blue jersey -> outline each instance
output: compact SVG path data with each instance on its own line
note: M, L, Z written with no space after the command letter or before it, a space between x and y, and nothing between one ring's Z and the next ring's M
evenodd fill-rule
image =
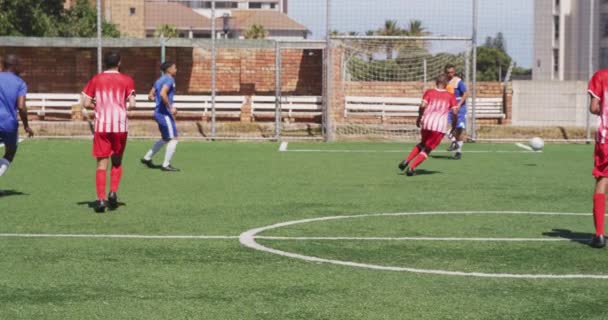
M167 75L163 75L156 81L154 85L155 93L155 100L156 104L155 115L167 115L172 116L170 108L174 101L175 86L175 82L172 77ZM166 106L162 100L161 95L161 91L164 86L167 86L169 89L167 94L169 101L171 105Z
M454 77L449 83L446 89L451 93L455 95L458 102L462 99L463 95L467 92L467 88L466 85L463 80L457 77Z
M18 97L25 97L27 93L27 85L20 77L10 72L0 72L0 132L10 132L18 130L17 105Z

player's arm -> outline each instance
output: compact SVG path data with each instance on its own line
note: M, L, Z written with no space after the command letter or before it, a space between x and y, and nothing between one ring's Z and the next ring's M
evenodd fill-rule
M459 106L458 106L451 108L450 112L452 112L452 120L451 127L452 125L452 130L456 129L456 128L458 124ZM460 103L459 105L461 105Z
M20 117L24 127L24 129L28 134L29 137L32 137L34 135L34 131L29 127L29 124L27 114L26 98L25 96L22 96L18 97L17 105Z
M428 105L428 103L427 101L423 99L419 107L419 114L416 121L416 126L419 127L420 127L421 120L424 113L425 109Z
M132 109L136 108L136 100L135 93L134 93L130 95L128 99L128 110L132 110Z
M590 104L589 109L590 113L594 114L595 115L601 115L601 107L600 100L592 94L590 94Z
M154 101L155 99L156 91L154 87L152 87L149 93L148 98L149 101Z
M463 106L462 105L466 103L466 101L469 96L469 95L468 91L464 91L462 96L460 102L459 102L457 107L459 108Z
M176 108L172 105L171 104L168 95L170 88L168 85L164 85L161 89L160 96L162 101L164 105L168 107L173 115L175 115L178 113L177 112Z

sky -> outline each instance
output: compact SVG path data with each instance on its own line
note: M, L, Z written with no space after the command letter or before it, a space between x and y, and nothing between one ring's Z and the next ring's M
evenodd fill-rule
M406 26L411 19L421 20L425 28L434 35L459 36L472 36L472 0L330 0L332 9L331 29L343 32L356 31L362 34L368 30L377 29L383 26L385 20L389 19L398 21L400 25ZM498 32L502 32L506 39L507 51L516 62L518 66L531 68L533 59L533 1L527 0L478 0L478 43L483 44L488 36L494 37ZM326 0L289 0L289 15L312 31L312 39L325 38L326 20Z

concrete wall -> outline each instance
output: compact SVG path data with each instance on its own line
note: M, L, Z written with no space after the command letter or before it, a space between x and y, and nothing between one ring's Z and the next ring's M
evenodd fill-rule
M564 82L552 81L513 81L512 124L522 126L553 126L576 127L585 127L587 122L587 105L588 101L586 89L587 85L585 81L568 81ZM595 117L591 121L591 125L595 126Z

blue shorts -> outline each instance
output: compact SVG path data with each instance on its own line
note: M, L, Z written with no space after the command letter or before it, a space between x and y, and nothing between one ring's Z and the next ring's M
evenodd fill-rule
M464 105L459 109L458 115L457 124L456 128L461 129L466 129L466 125L467 107L468 106ZM451 126L453 115L451 111L448 115L448 122Z
M178 134L174 119L172 116L160 114L156 114L155 117L163 140L170 140L178 137Z
M16 131L8 132L4 132L0 131L0 143L2 143L8 146L16 146L18 142L18 130L14 130Z

